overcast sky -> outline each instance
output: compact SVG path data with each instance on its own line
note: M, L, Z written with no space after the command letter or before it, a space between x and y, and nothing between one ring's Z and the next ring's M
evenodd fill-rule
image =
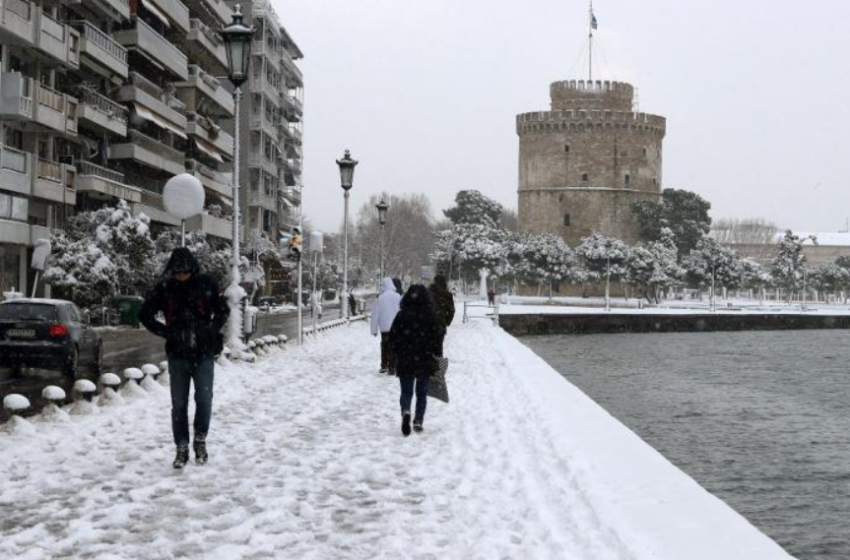
M344 206L335 161L347 147L359 161L352 196L352 216L370 194L384 190L395 193L424 192L431 198L436 212L449 205L456 190L476 187L507 206L516 208L518 140L514 120L516 113L549 109L548 88L552 81L586 76L587 2L563 0L272 0L283 23L306 55L301 64L305 78L304 211L320 229L338 230ZM711 202L713 218L759 216L775 221L781 227L825 231L843 230L850 213L850 81L845 58L850 51L850 3L838 0L721 0L689 2L678 0L597 0L594 5L599 25L594 77L629 81L639 89L640 110L668 117L668 132L664 142L664 186L694 190Z

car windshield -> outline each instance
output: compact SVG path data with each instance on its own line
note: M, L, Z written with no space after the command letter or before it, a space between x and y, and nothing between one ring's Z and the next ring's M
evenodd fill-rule
M52 305L27 303L5 303L0 306L0 320L26 320L49 321L55 321L57 317L56 307Z

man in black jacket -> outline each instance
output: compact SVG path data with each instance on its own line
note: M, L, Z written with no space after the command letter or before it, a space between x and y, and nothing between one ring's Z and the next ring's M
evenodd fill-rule
M165 269L164 278L148 293L140 313L140 321L151 332L166 339L165 349L168 361L172 402L172 427L177 453L173 466L179 470L188 462L189 450L188 402L191 382L195 388L194 448L197 464L205 464L208 458L206 440L211 419L214 375L214 358L223 350L223 338L221 331L230 313L226 300L220 295L217 281L201 273L198 262L188 248L178 248L173 251ZM155 318L160 311L165 319L165 325Z

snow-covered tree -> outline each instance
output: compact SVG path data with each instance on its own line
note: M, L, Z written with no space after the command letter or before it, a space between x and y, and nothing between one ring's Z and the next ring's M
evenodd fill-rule
M776 285L786 291L790 302L796 292L802 289L804 280L806 257L803 253L803 244L805 240L796 235L792 231L788 230L778 245L777 252L773 260L771 270L774 281ZM813 239L816 244L816 238L805 238Z
M546 286L550 294L553 285L570 280L575 260L573 252L565 243L560 236L544 233L521 232L512 235L504 241L503 260L496 268L497 274L503 279L508 278L525 285L541 287Z
M118 291L118 267L96 244L86 239L73 241L61 233L52 235L53 253L44 274L44 281L54 287L66 290L72 300L82 307L90 307L104 304L107 298Z
M437 232L433 257L441 268L445 270L450 270L455 266L460 266L462 275L469 281L473 281L478 278L478 271L484 268L494 273L503 262L505 258L506 241L508 237L507 233L500 229L486 225L461 223L455 225L450 229Z
M835 294L842 291L846 291L850 286L850 271L833 262L822 266L817 269L813 270L809 277L809 282L812 288L820 292Z
M691 286L703 289L711 286L713 281L715 288L734 288L742 285L744 278L744 270L741 257L737 252L721 244L709 237L705 237L698 242L696 248L692 250L682 263L686 271L688 282Z
M606 236L598 232L594 232L590 236L583 238L581 243L574 252L582 259L589 281L595 281L604 280L608 274L610 265L610 273L611 281L619 281L624 279L628 272L626 265L630 251L629 247L621 240Z
M451 220L453 224L474 224L500 228L500 219L503 209L501 204L487 197L477 190L463 190L458 192L455 198L455 206L443 211L444 215Z
M626 265L630 284L637 290L644 294L648 301L658 302L660 292L679 284L684 275L684 270L679 266L677 248L675 244L673 232L667 228L662 228L661 240L646 244L639 244L631 249Z

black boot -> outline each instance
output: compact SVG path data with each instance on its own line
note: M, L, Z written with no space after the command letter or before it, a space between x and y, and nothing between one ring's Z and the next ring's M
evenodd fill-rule
M196 435L193 445L194 450L196 457L196 464L201 465L206 464L208 460L208 456L205 441L205 436Z
M182 469L187 463L189 459L189 453L188 446L178 446L177 449L176 456L173 463L173 469Z
M423 420L421 419L415 419L413 423L413 430L418 433L421 433L424 429L423 424Z
M411 419L411 415L409 411L404 411L402 414L402 425L401 429L404 436L409 436L411 432L411 427L410 423Z

